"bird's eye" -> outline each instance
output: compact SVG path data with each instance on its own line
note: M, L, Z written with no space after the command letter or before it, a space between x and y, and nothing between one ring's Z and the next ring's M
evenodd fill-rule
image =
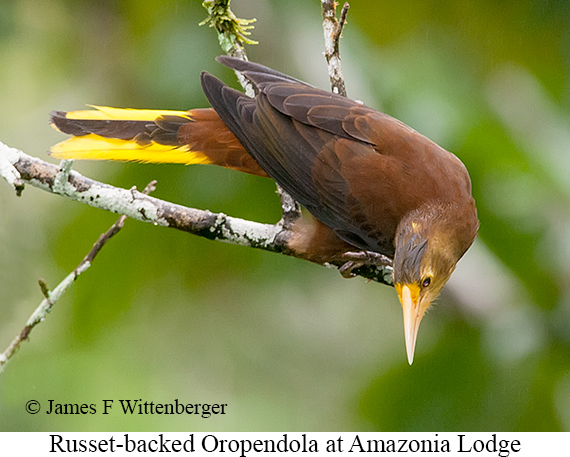
M429 277L424 278L422 282L422 286L425 288L426 288L430 285L431 281L431 277L427 276Z

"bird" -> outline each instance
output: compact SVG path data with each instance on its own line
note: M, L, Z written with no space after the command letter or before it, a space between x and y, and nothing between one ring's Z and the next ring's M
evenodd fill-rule
M318 88L260 64L227 56L218 56L217 62L243 74L252 84L256 93L252 98L230 87L211 74L202 71L200 84L211 107L186 111L129 109L93 106L86 110L51 112L51 126L71 137L53 146L49 152L54 158L131 161L155 163L210 164L272 179L306 209L313 217L302 217L294 223L286 247L297 256L318 263L341 262L343 276L351 276L354 268L367 264L391 264L392 281L402 306L406 352L409 365L413 361L419 326L425 313L450 277L458 262L476 239L479 223L468 170L459 158L397 119L351 99Z

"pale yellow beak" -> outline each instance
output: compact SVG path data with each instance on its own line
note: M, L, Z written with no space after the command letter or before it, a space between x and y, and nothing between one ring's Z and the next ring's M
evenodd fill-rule
M405 338L406 350L408 359L410 366L413 362L414 354L417 336L421 320L426 309L420 306L419 293L412 293L412 291L407 285L403 285L401 288L400 298L403 310L403 315Z

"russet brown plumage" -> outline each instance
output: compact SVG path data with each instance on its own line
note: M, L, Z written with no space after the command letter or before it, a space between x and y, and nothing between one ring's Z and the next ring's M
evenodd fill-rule
M263 177L267 177L266 173L246 150L235 136L227 127L213 109L196 109L191 111L192 122L185 122L179 129L177 133L177 144L188 145L191 150L205 152L213 164Z
M132 156L121 155L119 160L137 160L137 150L153 145L188 151L188 163L210 163L273 179L314 216L314 221L302 219L294 225L288 247L309 260L320 263L355 258L361 263L373 263L383 256L393 260L393 280L403 306L407 352L411 364L419 325L425 311L449 278L456 264L472 243L477 233L478 223L468 172L458 158L396 119L352 100L318 89L261 65L227 57L219 57L221 63L244 74L254 85L257 94L253 99L231 88L207 73L202 73L202 87L213 109L193 109L186 113L164 114L148 120L127 120L121 111L114 119L96 115L84 120L81 112L52 114L52 122L60 130L79 138L83 136L135 143ZM56 156L73 157L73 143L67 147L65 142L56 147ZM149 153L140 160L161 162L159 151L155 159ZM96 158L113 159L112 151L108 153Z

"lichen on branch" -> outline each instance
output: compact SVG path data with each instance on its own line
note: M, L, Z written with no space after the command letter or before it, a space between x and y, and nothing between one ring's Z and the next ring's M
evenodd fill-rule
M258 42L248 38L252 34L248 30L255 28L252 24L257 19L243 19L237 18L230 8L230 0L205 0L203 3L204 8L208 11L209 16L198 25L210 24L209 26L215 28L218 36L220 46L226 54L242 58L242 56L236 54L237 50L245 44L258 44Z

